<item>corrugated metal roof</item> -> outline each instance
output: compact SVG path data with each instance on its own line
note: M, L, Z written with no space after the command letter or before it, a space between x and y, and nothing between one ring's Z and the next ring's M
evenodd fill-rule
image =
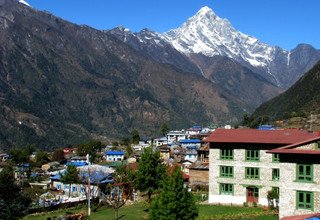
M77 167L88 165L88 163L83 161L70 161L65 164L66 166L73 165Z
M291 144L303 141L312 138L318 137L320 136L318 132L311 132L303 130L292 129L274 130L267 130L245 129L216 129L209 137L204 140L204 142L219 143L247 143L270 144Z
M90 182L94 184L102 183L113 182L112 174L114 171L114 169L106 166L104 166L93 164L95 165L90 165L79 167L77 168L79 172L79 178L84 182L86 182L88 178L89 176L90 178ZM62 171L51 177L50 179L54 181L60 181L61 175L67 170L62 170Z
M181 143L201 143L200 139L184 139L182 140L178 141Z
M298 154L320 154L320 150L304 149L294 149L297 147L320 141L320 136L318 137L309 139L296 143L282 147L276 148L272 150L266 152L269 153L281 153Z
M106 155L124 155L124 152L122 151L108 151L107 150Z

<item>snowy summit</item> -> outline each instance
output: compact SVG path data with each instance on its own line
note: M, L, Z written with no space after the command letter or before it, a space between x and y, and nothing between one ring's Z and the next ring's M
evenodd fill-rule
M253 66L267 67L273 58L274 52L274 47L272 47L259 41L255 38L244 34L234 28L227 19L223 19L217 16L213 10L206 6L198 10L197 14L190 18L180 27L169 31L163 34L163 37L173 45L179 51L187 55L191 53L201 53L207 56L213 56L217 55L226 56L239 61L246 62Z
M24 0L19 0L19 3L25 4L26 5L30 7L31 7L29 3L28 3Z

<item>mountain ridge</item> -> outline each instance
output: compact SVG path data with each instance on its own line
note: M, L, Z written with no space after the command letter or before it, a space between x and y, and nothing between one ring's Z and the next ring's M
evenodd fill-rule
M312 67L320 58L320 54L314 47L311 54L296 50L299 46L289 51L276 46L270 46L258 40L258 39L245 34L235 29L227 19L223 19L217 16L213 10L206 6L201 9L178 28L165 32L162 36L169 42L179 51L185 54L201 53L210 57L218 55L225 56L234 59L246 67L259 74L267 80L282 88L287 88L295 82L301 75ZM303 63L290 62L290 55L295 53L300 54L304 54ZM313 62L308 62L309 58ZM301 72L301 69L306 70Z
M157 62L110 34L85 26L80 26L63 20L49 13L38 11L12 0L0 0L0 144L0 148L6 148L24 146L28 144L36 144L40 147L47 149L80 143L91 138L97 138L104 141L110 141L110 138L120 138L129 135L133 129L137 129L142 136L153 137L162 123L167 121L172 128L188 127L195 123L205 124L231 122L235 122L240 118L244 109L248 109L248 105L230 94L222 94L212 82L197 74L182 71L174 66Z
M320 62L319 62L314 65L314 67L305 74L291 87L286 91L278 96L277 96L258 107L254 113L253 112L253 117L266 116L270 117L271 120L281 119L289 117L296 115L302 115L319 114L320 110L319 106L320 98Z

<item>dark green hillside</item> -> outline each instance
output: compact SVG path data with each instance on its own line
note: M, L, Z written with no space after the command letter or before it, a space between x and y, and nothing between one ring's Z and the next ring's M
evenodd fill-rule
M282 94L263 104L254 112L253 116L268 116L272 119L285 118L292 116L299 115L320 114L320 61L315 66L300 79L290 88Z

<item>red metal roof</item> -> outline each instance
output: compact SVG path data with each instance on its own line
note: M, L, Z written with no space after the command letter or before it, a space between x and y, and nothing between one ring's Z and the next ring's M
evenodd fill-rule
M286 144L286 145L295 143L303 141L311 138L320 137L319 132L311 132L303 130L293 129L271 130L242 129L217 129L212 132L210 136L204 140L204 142L219 143L243 143L278 144Z
M297 143L291 144L286 146L273 149L269 151L266 152L269 153L281 153L298 154L320 154L320 150L301 149L294 149L297 147L305 145L318 141L320 141L320 136L311 138L308 139Z
M313 213L311 214L300 215L294 216L289 216L281 218L281 220L304 220L308 218L316 217L320 216L320 213Z

